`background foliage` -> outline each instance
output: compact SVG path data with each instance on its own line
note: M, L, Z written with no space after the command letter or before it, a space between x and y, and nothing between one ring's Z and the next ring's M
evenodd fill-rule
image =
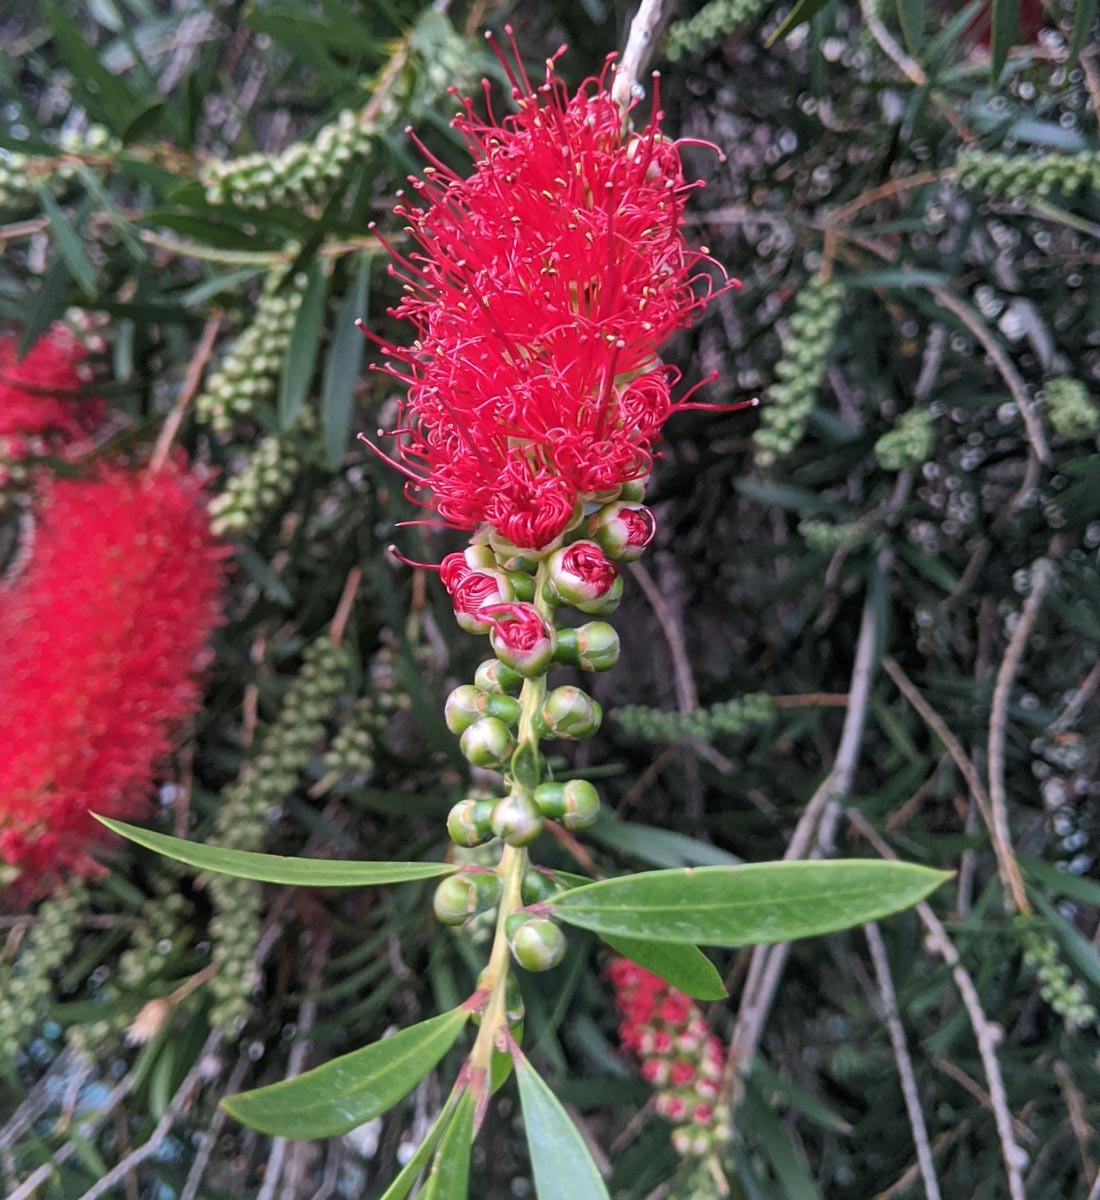
M651 489L661 533L623 604L624 665L598 683L615 719L576 755L615 809L587 838L540 854L583 871L885 851L959 871L931 920L912 912L883 926L797 945L770 997L747 953L717 956L735 987L709 1014L751 1075L737 1125L735 1195L793 1199L921 1196L933 1174L946 1197L1096 1198L1100 1157L1096 1001L1100 988L1097 759L1100 311L1100 59L1069 54L1085 43L1096 4L1051 5L1045 27L1009 53L1005 3L994 7L994 52L1008 56L995 87L980 37L983 6L805 4L813 19L767 48L787 10L759 0L715 0L672 27L660 88L670 130L722 148L685 147L691 168L708 181L692 214L699 241L745 283L667 353L719 404L762 395L760 413L677 417ZM235 543L234 589L201 713L166 777L157 824L168 832L277 852L403 860L443 853L442 818L466 786L465 767L442 723L441 698L475 666L437 588L386 560L395 522L413 515L389 469L351 440L387 420L395 402L353 320L384 329L394 293L369 222L396 233L392 196L419 163L402 131L412 122L439 155L458 162L446 88L497 76L478 31L511 20L532 63L568 40L564 71L577 82L620 42L627 11L602 0L523 6L264 0L249 4L92 0L5 8L0 18L5 123L0 143L0 310L28 345L71 306L95 315L110 346L100 370L116 416L102 456L145 456L173 406L188 404L179 440L211 476L217 523ZM136 847L112 846L112 874L4 921L0 955L0 1178L12 1196L174 1198L376 1196L443 1100L433 1076L391 1120L325 1143L273 1143L227 1121L216 1102L454 1005L473 989L478 929L455 935L431 923L428 884L350 893L277 889L174 870ZM616 1195L693 1195L616 1035L612 998L590 941L575 933L563 967L525 980L529 1052L605 1152ZM508 1091L475 1156L475 1196L531 1194ZM16 479L3 494L0 554L15 563L29 499ZM399 539L410 556L438 560L449 540L408 528ZM928 1129L906 1107L899 1065Z

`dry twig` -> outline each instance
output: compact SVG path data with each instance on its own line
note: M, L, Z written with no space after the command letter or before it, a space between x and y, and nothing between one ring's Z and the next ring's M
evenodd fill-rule
M206 323L199 342L190 361L180 390L159 434L149 465L150 471L155 472L162 469L187 408L198 392L206 365L212 353L221 324L223 314L220 310L213 313Z
M612 88L612 97L625 111L640 93L640 77L645 70L654 53L657 41L671 10L670 0L642 0L631 22L625 47L617 63Z

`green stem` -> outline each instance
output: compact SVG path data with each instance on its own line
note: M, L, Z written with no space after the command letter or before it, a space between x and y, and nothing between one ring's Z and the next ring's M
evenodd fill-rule
M505 1049L508 1026L506 990L512 960L506 932L508 918L523 906L522 883L528 864L527 848L505 845L498 869L502 884L493 943L484 979L489 992L482 1014L482 1024L469 1059L473 1071L488 1081L493 1049ZM517 735L517 752L528 749L534 762L539 763L539 739L534 729L534 719L546 696L545 676L524 680L520 696L521 707ZM545 564L540 564L536 575L534 604L541 614L553 625L553 608L544 600ZM516 779L509 779L512 788L530 796L534 785L528 786Z

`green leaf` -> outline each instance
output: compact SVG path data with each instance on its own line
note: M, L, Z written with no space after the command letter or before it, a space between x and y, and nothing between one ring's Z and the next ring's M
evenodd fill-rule
M905 42L910 54L915 57L920 53L924 40L926 13L926 0L897 0L898 15Z
M766 44L770 46L803 24L811 20L814 16L825 8L830 0L798 0L794 7Z
M869 270L849 277L845 280L850 287L892 289L944 287L950 283L950 277L942 272L922 268L900 267L875 270Z
M720 976L711 961L694 945L654 942L636 938L616 936L603 938L607 944L618 953L692 997L701 1000L723 1000L728 994Z
M140 102L136 94L116 75L107 68L86 40L79 26L55 0L46 4L46 14L61 60L72 72L75 92L93 117L109 126L115 134L121 136L140 107Z
M820 1200L820 1194L808 1172L801 1155L786 1129L753 1086L751 1078L746 1087L744 1101L747 1124L751 1127L780 1184L784 1200Z
M93 299L96 295L96 279L95 272L84 250L81 237L46 187L38 187L37 193L41 210L48 220L54 246L60 258L64 260L72 276L86 296Z
M294 1138L323 1138L342 1134L383 1113L405 1096L444 1056L457 1039L469 1016L465 1010L457 1008L286 1081L223 1099L222 1106L235 1119L270 1136Z
M1098 8L1098 0L1076 0L1074 16L1074 21L1069 50L1071 60L1077 59L1085 46L1092 26L1096 20Z
M951 876L947 873L912 864L853 859L824 862L776 862L730 867L708 867L650 872L602 881L564 893L552 901L551 909L559 919L605 936L623 935L654 941L733 946L779 942L837 931L891 914L922 899Z
M421 1194L422 1200L467 1200L469 1187L469 1174L470 1158L474 1137L474 1097L468 1090L463 1092L452 1120L444 1133L431 1173Z
M322 390L322 423L323 439L329 466L334 470L338 469L343 458L350 431L355 397L365 346L365 338L356 325L357 320L366 316L371 258L363 257L353 284L340 309L325 371Z
M459 1099L459 1093L453 1090L446 1103L429 1131L411 1158L394 1181L382 1196L380 1200L406 1200L426 1166L435 1148L450 1122Z
M370 862L297 858L242 851L192 841L158 833L93 814L104 825L116 833L141 846L199 869L257 881L298 886L331 887L371 886L421 880L449 874L457 869L452 865L443 863L394 862Z
M1021 854L1017 856L1027 875L1041 883L1055 895L1065 895L1093 906L1100 906L1100 883L1092 879L1073 874L1034 856Z
M309 269L309 279L295 321L287 349L282 372L278 402L279 424L284 431L290 429L301 411L312 381L324 321L328 284L328 274L322 262L317 259Z
M718 847L674 831L620 820L604 809L589 834L595 840L608 847L636 857L654 866L665 867L716 865L736 865L740 860Z
M541 1200L609 1200L609 1194L587 1147L575 1125L545 1082L517 1048L516 1054L516 1073L537 1198Z
M990 69L991 83L995 85L1001 74L1009 54L1017 39L1019 26L1020 0L991 0L990 11Z

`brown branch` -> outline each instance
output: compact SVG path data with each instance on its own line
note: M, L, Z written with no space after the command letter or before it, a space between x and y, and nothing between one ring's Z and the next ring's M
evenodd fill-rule
M613 99L626 111L639 95L641 87L639 79L653 56L657 41L671 10L670 0L642 0L630 24L626 45L616 65L611 91Z
M187 408L199 390L203 372L212 353L222 321L223 314L220 310L214 312L207 321L195 351L190 361L180 390L159 434L149 465L149 470L154 473L162 469Z
M329 635L333 645L340 645L349 619L362 578L363 573L361 568L357 566L349 572L335 613L329 629Z

